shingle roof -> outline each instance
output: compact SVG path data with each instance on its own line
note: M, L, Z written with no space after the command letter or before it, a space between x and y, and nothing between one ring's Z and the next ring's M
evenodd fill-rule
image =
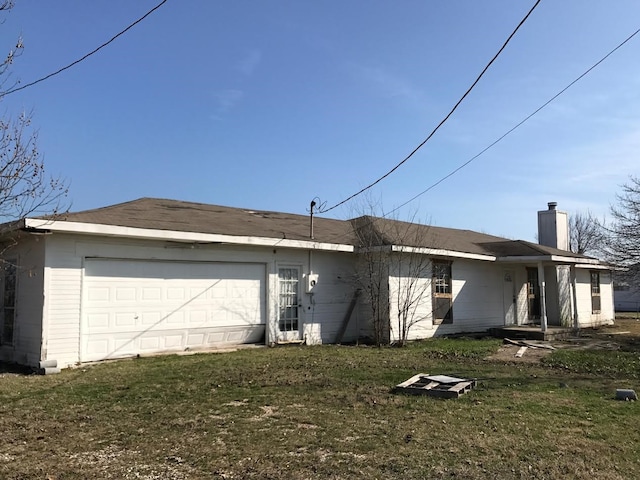
M137 228L238 236L249 236L297 240L309 240L310 228L310 216L276 212L247 209L155 198L142 198L132 201L96 209L65 214L56 218L56 220ZM355 232L365 228L376 237L379 245L400 245L440 249L475 254L497 256L537 256L558 255L582 258L586 257L557 249L519 240L512 240L473 231L432 226L368 216L359 217L348 221L316 217L314 219L314 240L318 242L360 246L359 236Z
M211 234L221 234L237 236L251 236L271 238L299 240L309 240L310 228L310 220L308 216L268 211L238 208L156 198L142 198L137 200L91 210L69 213L56 217L56 220L150 229ZM321 242L344 244L352 244L353 236L349 223L339 220L314 217L314 237L316 241Z

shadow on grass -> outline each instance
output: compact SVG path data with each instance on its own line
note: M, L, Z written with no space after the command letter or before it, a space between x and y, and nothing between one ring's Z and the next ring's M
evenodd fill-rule
M31 367L20 365L13 363L4 362L0 361L0 374L5 374L28 375L33 375L37 372Z

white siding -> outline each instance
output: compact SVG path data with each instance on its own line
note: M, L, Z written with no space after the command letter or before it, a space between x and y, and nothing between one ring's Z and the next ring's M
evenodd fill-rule
M432 320L432 311L431 288L426 289L425 296L421 302L414 318L416 321L409 331L408 339L412 340L456 333L485 331L492 327L504 326L503 279L503 273L504 265L491 264L483 261L463 260L453 260L452 267L453 322L449 324L433 325ZM392 334L392 340L398 340L398 326L396 301L398 288L402 283L402 275L390 275L390 310ZM420 282L430 283L430 279L424 278Z
M601 297L601 309L600 313L592 313L590 271L587 269L576 269L576 290L578 321L581 328L595 327L612 323L614 319L613 302L613 290L610 272L600 271Z
M318 282L311 294L304 293L304 276L302 288L302 335L307 337L309 343L333 343L346 313L354 291L353 283L354 259L352 255L336 252L311 252L301 250L259 247L239 247L227 245L183 245L164 242L141 241L55 234L48 237L44 288L46 299L43 321L46 333L45 347L46 359L55 359L61 367L77 363L80 359L80 334L83 281L82 267L84 258L143 259L202 262L233 262L258 263L266 265L267 277L266 283L267 343L277 341L277 265L299 265L305 275L312 269L318 276ZM355 311L344 337L344 341L353 340L358 336L358 315Z

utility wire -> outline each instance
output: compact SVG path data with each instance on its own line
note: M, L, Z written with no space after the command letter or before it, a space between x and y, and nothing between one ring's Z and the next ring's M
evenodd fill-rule
M412 157L422 146L426 144L455 111L462 102L476 85L485 73L506 47L509 42L539 4L541 0L537 0L536 2L510 35L499 50L484 68L477 78L464 94L458 101L451 110L431 132L425 140L421 143L408 155L400 162L389 171L367 186L350 196L336 204L317 213L325 213L334 209L340 206L368 190L389 176Z
M14 93L32 86L44 81L63 72L64 71L80 63L111 43L119 37L141 22L147 17L164 5L169 0L162 0L161 2L123 30L101 45L77 60L62 68L39 79L29 83L0 94L0 98L7 95Z
M587 75L602 63L609 57L633 38L640 32L639 28L624 40L576 78L547 101L502 135L478 153L424 190L398 206L387 212L375 217L371 216L371 219L368 225L372 225L377 221L384 219L428 192L446 180L471 163L514 131L546 107ZM341 236L344 238L349 234L345 234Z
M547 101L506 132L474 156L434 183L424 190L382 216L385 217L395 212L428 192L446 180L471 163L514 131L542 110L607 59L611 55L623 46L639 33L640 29L638 29L629 36L608 53Z

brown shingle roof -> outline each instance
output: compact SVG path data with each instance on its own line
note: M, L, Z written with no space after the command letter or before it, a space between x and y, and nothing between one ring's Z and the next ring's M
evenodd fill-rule
M138 228L239 236L249 236L297 240L309 240L310 226L310 216L221 206L156 198L142 198L137 200L96 209L66 214L55 219L73 222L102 224ZM367 229L368 234L373 234L380 245L400 245L440 249L475 254L497 256L534 256L559 255L585 258L580 255L523 241L516 241L468 230L438 227L367 216L363 216L349 221L314 217L314 240L320 242L361 246L358 236L353 232Z
M276 212L236 208L173 200L152 198L142 198L132 201L96 209L65 214L55 219L73 222L102 224L138 228L239 236L249 236L298 240L309 240L310 222L307 216ZM352 232L348 222L338 220L314 217L314 237L316 241L331 243L352 244Z

